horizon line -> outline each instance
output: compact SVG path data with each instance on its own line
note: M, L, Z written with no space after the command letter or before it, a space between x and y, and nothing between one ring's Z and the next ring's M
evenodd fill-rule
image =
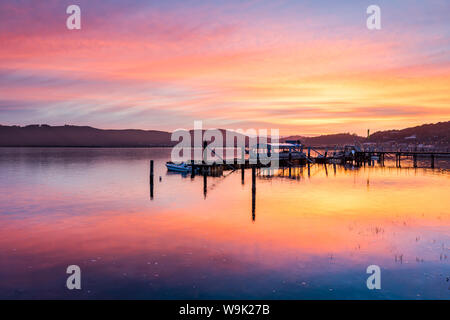
M39 124L35 123L30 124L22 125L8 125L0 124L0 126L7 127L15 127L24 128L33 126L37 126L42 127L42 126L55 127L87 127L100 130L128 131L132 130L147 131L154 131L159 132L172 133L178 131L195 131L195 129L189 129L181 128L173 130L141 129L134 128L120 129L108 128L96 127L89 125L77 125L73 124L55 125L51 125L44 123ZM285 138L298 136L306 138L310 138L323 136L340 135L342 134L347 135L351 135L364 138L368 136L360 135L354 132L338 132L334 133L326 133L314 135L291 134L287 135L280 135L280 138ZM441 123L445 123L450 122L450 120L445 121L441 121L433 123L423 123L419 125L415 126L374 131L373 133L369 134L369 136L379 132L392 131L397 131L429 125L435 125ZM250 129L254 129L256 128L240 129L236 129L218 128L212 127L210 128L202 128L202 130L222 130L234 132L241 130L245 131ZM255 130L267 129L265 128L259 128ZM271 130L276 128L272 128Z

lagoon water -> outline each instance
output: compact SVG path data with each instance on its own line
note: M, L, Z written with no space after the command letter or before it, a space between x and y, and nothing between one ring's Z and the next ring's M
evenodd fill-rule
M450 299L450 171L439 169L381 167L349 168L318 165L311 166L309 174L307 168L280 171L273 177L257 176L255 210L252 215L251 171L246 170L244 185L239 172L225 172L226 177L208 177L206 195L203 189L203 178L169 174L164 166L170 157L170 149L77 149L5 148L0 151L0 299L80 298L93 299L113 298L130 299L211 299ZM70 265L80 265L82 276L82 290L66 289L66 268ZM366 285L368 265L378 265L381 269L381 290L369 290ZM155 159L154 199L149 196L149 159Z

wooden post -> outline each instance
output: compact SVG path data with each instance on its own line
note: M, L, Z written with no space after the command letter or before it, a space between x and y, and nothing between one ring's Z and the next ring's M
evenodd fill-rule
M150 160L150 199L153 200L154 192L154 161L152 160Z
M431 168L434 168L435 166L435 155L433 154L431 154Z
M193 160L191 160L191 178L194 178L195 176L196 167L195 166L195 161Z
M308 147L308 158L310 161L310 155L311 147Z
M256 189L256 167L254 166L252 166L252 190L255 189Z
M256 192L256 170L255 166L252 166L252 220L255 221L255 208L256 200L255 202Z
M206 198L207 194L207 169L206 171L204 167L203 170L204 168L203 173L203 190L204 198Z
M241 182L243 186L245 182L245 164L243 164L245 163L241 164Z
M307 165L308 167L308 178L310 178L310 165L309 161Z
M154 175L154 161L152 160L150 160L150 177L153 177Z
M207 160L207 153L205 151L207 147L207 141L203 141L202 157L203 161L202 160L203 164L206 164Z
M413 154L413 164L414 168L417 168L417 154Z
M259 144L260 143L256 144L256 165L258 165L259 159Z

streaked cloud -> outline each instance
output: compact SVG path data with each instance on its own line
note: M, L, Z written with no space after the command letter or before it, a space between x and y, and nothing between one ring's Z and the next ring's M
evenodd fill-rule
M383 13L383 29L372 33L365 28L365 4L359 1L334 2L321 0L317 1L109 1L77 1L82 9L82 30L70 31L65 28L65 9L71 1L26 1L4 2L0 3L0 87L2 124L25 124L39 122L53 124L67 123L103 127L173 130L180 127L189 128L196 119L214 127L245 128L253 127L280 128L282 133L318 134L340 131L364 133L369 126L372 130L400 127L449 119L450 113L450 27L447 21L450 11L448 2L435 0L425 3L415 1L379 2Z

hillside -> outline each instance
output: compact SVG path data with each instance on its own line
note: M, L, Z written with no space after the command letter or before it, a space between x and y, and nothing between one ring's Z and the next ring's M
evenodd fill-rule
M15 126L0 126L0 147L167 147L174 146L179 141L171 141L171 137L172 133L168 132L151 130L104 130L86 126L74 126L68 125L62 126L32 125L23 127ZM194 130L190 130L191 144L194 145ZM224 139L223 143L225 146L226 140L226 130L220 129ZM245 137L245 143L248 144L249 138ZM234 135L240 136L238 133Z
M170 140L171 133L167 132L150 130L103 130L85 126L67 126L30 125L25 127L11 126L0 126L0 146L4 147L9 146L32 147L40 146L57 147L135 147L156 146L169 146L174 144Z
M376 132L369 137L368 142L384 143L390 141L394 141L398 143L405 142L432 144L450 144L450 121L446 122L441 122L434 124L425 124L420 126L412 127L401 130L393 130Z
M360 136L354 135L347 133L343 133L341 134L337 134L323 135L315 137L293 136L285 137L279 140L283 142L287 140L300 140L303 144L312 146L331 145L338 145L353 144L365 141L365 138Z
M151 130L106 130L85 126L73 126L69 125L63 126L33 125L23 127L15 126L0 126L0 147L119 147L156 147L173 146L178 142L171 142L171 132ZM450 121L433 124L429 124L398 130L392 130L375 132L368 138L346 133L307 137L299 135L281 138L281 142L288 140L301 140L302 144L315 146L326 145L330 146L369 142L376 143L384 143L431 144L445 146L450 145ZM193 143L194 130L189 130ZM226 130L220 129L225 138ZM246 146L249 140L246 136Z
M374 133L368 138L347 133L343 134L338 134L324 135L315 137L293 136L285 137L281 139L283 141L300 139L303 144L316 146L327 145L341 145L359 143L385 143L408 144L422 144L445 145L450 145L450 121L433 124L426 124L419 126L398 130L379 131Z

